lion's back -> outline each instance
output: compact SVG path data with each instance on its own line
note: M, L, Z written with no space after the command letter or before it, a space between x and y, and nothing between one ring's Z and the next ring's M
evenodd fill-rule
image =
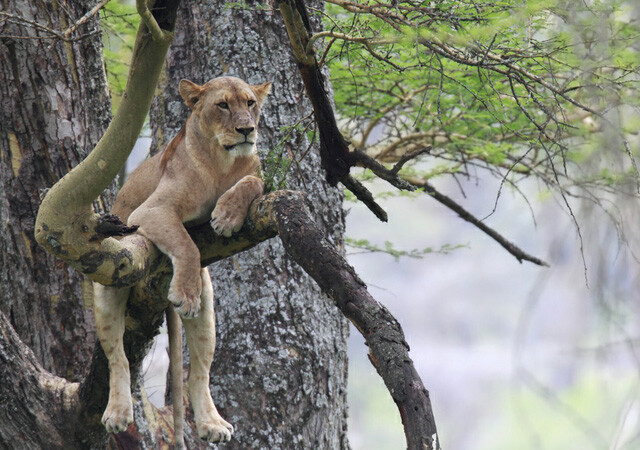
M160 163L162 154L160 153L146 160L130 174L125 183L118 193L117 197L111 210L111 213L116 215L125 223L127 222L129 215L149 197L157 187L161 176Z

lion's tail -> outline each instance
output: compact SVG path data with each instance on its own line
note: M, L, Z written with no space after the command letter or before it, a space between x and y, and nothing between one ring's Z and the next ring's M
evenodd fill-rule
M171 396L173 403L174 439L175 449L185 449L184 436L184 411L183 388L183 359L182 348L183 350L181 321L172 304L170 304L166 311L167 324L169 341L170 377L170 382Z

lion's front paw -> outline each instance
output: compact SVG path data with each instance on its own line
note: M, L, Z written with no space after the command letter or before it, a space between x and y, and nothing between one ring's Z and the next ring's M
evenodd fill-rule
M245 219L246 214L245 214L236 207L230 207L219 203L214 210L211 217L211 226L218 235L222 235L229 238L233 233L237 232L241 229Z
M130 397L128 401L109 401L109 402L102 418L102 422L108 433L119 433L125 431L129 425L133 422L133 410Z
M229 442L234 431L233 426L219 416L216 418L213 417L206 421L196 421L196 427L198 432L198 436L202 439L211 442Z
M168 294L168 299L174 306L177 313L184 318L192 318L197 317L200 311L200 293L194 288L187 288L178 286L172 282Z

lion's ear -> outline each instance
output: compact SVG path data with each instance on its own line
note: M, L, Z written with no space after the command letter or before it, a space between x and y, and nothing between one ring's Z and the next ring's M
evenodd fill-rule
M199 100L204 88L186 79L182 79L179 84L179 90L180 94L189 108L193 109L195 105Z
M251 87L258 100L258 101L261 105L271 90L272 84L271 82L267 82L262 84L256 85L252 85Z

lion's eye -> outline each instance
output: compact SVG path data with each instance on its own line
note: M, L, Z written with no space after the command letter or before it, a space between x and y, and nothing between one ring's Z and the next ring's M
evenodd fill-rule
M222 109L227 110L229 109L229 105L225 102L221 102L216 105Z
M253 100L248 100L247 105L250 107L254 105L255 103L255 101Z

